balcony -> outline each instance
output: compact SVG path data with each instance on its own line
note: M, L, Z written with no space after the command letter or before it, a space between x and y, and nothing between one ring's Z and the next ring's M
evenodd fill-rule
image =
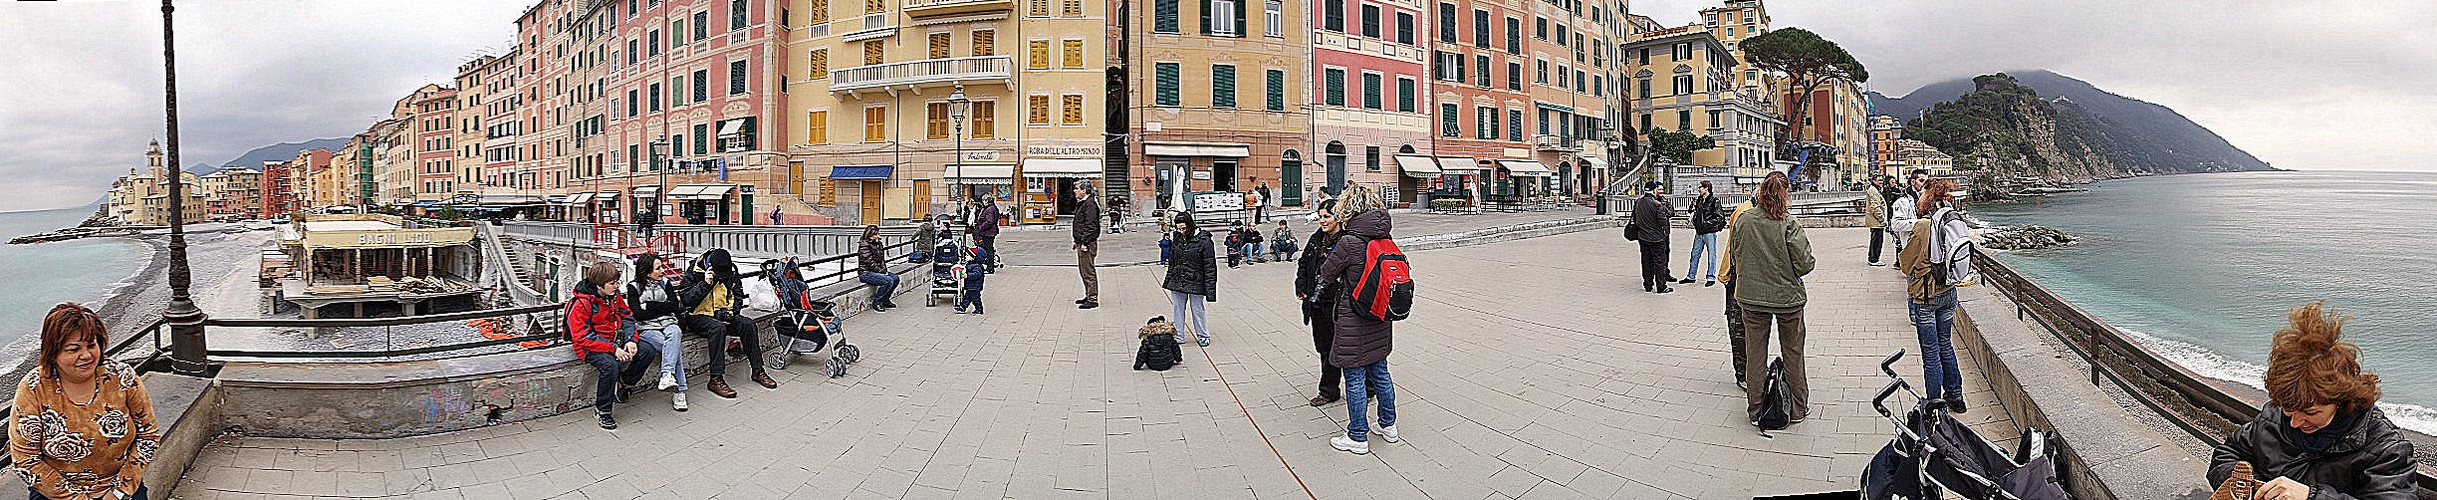
M1542 151L1569 152L1579 152L1580 150L1571 138L1557 135L1543 135L1534 135L1533 140L1536 149Z
M925 86L942 86L955 83L979 83L996 82L1004 84L1012 77L1012 56L984 56L976 57L933 59L846 68L832 71L830 89L834 92L850 92L868 89L912 89Z
M994 11L1007 11L1013 8L1013 0L904 0L903 10L909 17L924 17Z

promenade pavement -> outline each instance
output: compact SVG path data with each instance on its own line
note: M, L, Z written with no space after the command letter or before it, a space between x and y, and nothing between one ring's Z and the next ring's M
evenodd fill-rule
M1744 397L1731 381L1720 310L1723 287L1682 286L1668 296L1639 292L1634 255L1611 230L1412 253L1421 293L1414 317L1397 325L1393 366L1403 444L1375 439L1367 457L1334 451L1326 438L1344 431L1345 406L1310 407L1318 361L1291 291L1292 265L1266 264L1222 272L1220 298L1208 308L1216 342L1208 348L1183 347L1187 362L1168 372L1132 371L1136 329L1147 317L1169 313L1156 266L1104 269L1102 308L1077 312L1068 301L1080 292L1071 268L1013 267L992 278L987 316L954 315L947 309L914 307L850 318L847 329L866 354L846 377L830 380L803 368L773 373L784 385L773 391L746 384L734 401L695 391L692 412L671 412L662 393L648 393L618 411L620 430L600 431L587 411L451 434L385 440L223 439L199 455L177 495L182 498L1264 498L1729 498L1853 489L1867 460L1893 432L1866 402L1885 381L1875 362L1897 349L1916 350L1896 271L1863 265L1864 229L1811 230L1821 266L1810 278L1808 353L1814 406L1810 421L1765 438L1744 422ZM1963 358L1972 421L1996 438L2014 434L1969 358ZM1908 356L1898 372L1918 381L1918 358Z
M1487 212L1476 214L1435 214L1424 212L1396 213L1398 234L1406 237L1457 233L1488 228L1547 221L1591 217L1595 212L1589 207L1558 207L1540 211L1512 212ZM1000 235L997 245L1005 263L1016 266L1075 266L1076 260L1072 245L1071 226L1007 228ZM1100 267L1157 262L1160 235L1155 225L1140 222L1145 217L1130 217L1125 232L1102 235L1100 253L1096 261ZM1305 244L1317 224L1301 217L1306 211L1296 209L1286 212L1290 230L1297 236L1297 246ZM1204 223L1202 227L1211 230L1218 243L1224 244L1225 222L1215 224ZM1272 217L1262 224L1265 248L1274 232L1276 217Z

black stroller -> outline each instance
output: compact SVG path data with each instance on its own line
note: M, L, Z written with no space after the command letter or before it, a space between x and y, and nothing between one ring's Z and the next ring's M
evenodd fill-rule
M925 302L925 307L932 307L944 302L954 304L963 289L961 268L964 260L963 251L956 242L951 231L941 231L939 240L930 251L930 269Z
M763 276L769 280L782 305L782 313L773 323L773 328L784 341L780 348L771 353L768 361L771 368L784 370L796 356L815 354L834 344L834 353L824 363L824 369L830 378L844 376L847 366L859 360L859 348L847 342L843 334L842 325L832 302L813 299L796 257L769 260L762 265Z
M1891 381L1872 401L1873 408L1897 428L1897 436L1874 456L1861 479L1863 499L1943 499L1946 491L1967 499L2064 500L2071 498L2059 484L2058 445L2052 433L2036 429L2023 431L2012 453L1983 437L1947 413L1942 405L1927 404L1891 368L1905 353L1900 349L1879 365ZM1899 390L1912 395L1917 403L1899 419L1884 402Z

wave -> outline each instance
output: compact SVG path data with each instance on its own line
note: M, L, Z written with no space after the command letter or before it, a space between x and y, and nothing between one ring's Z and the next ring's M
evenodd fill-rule
M2241 384L2265 392L2264 379L2265 366L2245 361L2233 359L2195 344L2161 338L2134 330L2117 328L2131 335L2135 341L2157 352L2163 357L2204 377ZM2377 406L2398 426L2423 434L2437 436L2437 408L2381 401Z

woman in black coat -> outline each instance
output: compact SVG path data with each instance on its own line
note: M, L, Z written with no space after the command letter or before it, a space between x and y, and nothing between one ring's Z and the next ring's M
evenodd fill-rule
M1341 369L1329 363L1328 358L1333 344L1336 291L1323 289L1319 270L1337 240L1338 222L1332 213L1335 201L1321 201L1311 218L1319 224L1319 229L1313 233L1297 261L1295 291L1302 304L1303 321L1311 327L1315 348L1320 357L1321 375L1318 394L1309 401L1309 405L1316 407L1339 401L1341 397Z
M1368 436L1374 432L1390 443L1401 441L1396 424L1394 387L1386 361L1392 350L1393 324L1385 320L1369 318L1354 311L1351 300L1339 300L1333 308L1334 333L1328 361L1342 371L1349 417L1346 435L1333 437L1330 444L1336 449L1359 454L1369 453ZM1391 218L1380 197L1363 184L1349 185L1340 195L1334 214L1342 220L1337 241L1320 267L1319 274L1325 282L1337 287L1331 294L1342 293L1359 283L1367 265L1367 247L1372 240L1392 240ZM1372 429L1366 414L1373 401L1377 403L1379 428Z
M1162 287L1169 291L1173 309L1170 317L1181 327L1189 317L1198 346L1207 347L1212 337L1206 327L1204 304L1216 300L1217 270L1217 257L1211 237L1198 228L1189 212L1180 212L1175 219L1176 233L1171 236L1172 248L1167 271Z

